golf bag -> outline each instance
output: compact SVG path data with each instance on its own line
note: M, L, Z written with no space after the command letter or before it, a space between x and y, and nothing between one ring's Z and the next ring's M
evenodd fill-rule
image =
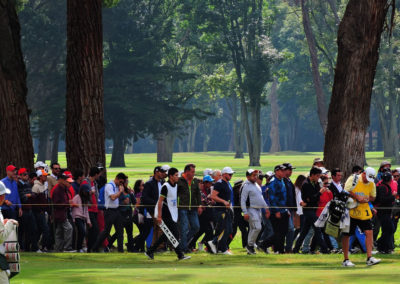
M338 197L336 197L330 202L328 210L329 212L329 216L327 221L325 225L325 233L332 236L336 238L338 238L340 234L340 222L342 217L346 210L346 203L349 196L347 192L343 191L342 191Z
M5 249L5 257L9 265L10 273L10 278L14 277L16 275L20 272L20 267L19 263L20 259L19 250L18 235L18 231L17 226L14 225L14 228L12 232L9 236L5 241L4 243Z

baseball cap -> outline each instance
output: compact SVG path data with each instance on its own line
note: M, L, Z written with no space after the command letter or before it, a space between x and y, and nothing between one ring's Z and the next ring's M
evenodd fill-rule
M203 182L212 182L215 180L209 175L207 175L203 177Z
M47 166L44 162L40 161L39 161L35 163L34 167L36 168L41 167L45 168Z
M233 174L236 172L234 171L233 171L231 167L224 167L221 172L221 174Z
M161 166L161 169L166 172L168 172L168 171L171 167L168 165L165 165Z
M213 170L209 168L206 168L203 172L203 176L211 175L213 172Z
M391 163L388 161L382 161L380 165L380 169L381 168L387 165L391 166Z
M252 169L248 169L246 172L246 176L250 176L251 175L255 172L257 173L260 171Z
M267 176L270 177L274 175L275 174L271 171L269 171L265 174L266 178Z
M49 174L43 170L39 170L37 171L36 172L37 177L43 176L47 176Z
M375 169L371 168L372 167L367 167L365 170L366 177L369 182L374 182L376 172Z
M24 173L27 173L27 169L26 168L22 168L18 170L18 175L20 175Z
M282 165L287 169L294 170L292 169L296 169L297 168L293 167L291 163L283 163Z
M321 162L323 163L323 160L320 158L315 158L313 162L313 164Z
M281 165L276 165L274 169L274 173L275 172L279 170L285 170L286 168L286 167L280 164Z
M154 173L157 172L163 172L164 173L168 171L168 170L162 168L162 166L156 166L154 169Z
M9 165L6 167L6 171L13 171L17 169L14 165Z
M70 183L74 182L74 179L73 181L71 172L68 171L64 171L62 175L61 174L60 178L65 180Z
M87 191L85 192L90 192L91 190L91 188L89 184L85 183L84 185L83 183L80 187L80 190Z
M0 181L0 195L9 194L11 193L10 189L7 188L4 183Z

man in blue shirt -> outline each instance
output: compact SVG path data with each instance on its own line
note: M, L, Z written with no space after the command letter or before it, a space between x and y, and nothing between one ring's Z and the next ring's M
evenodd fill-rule
M284 245L285 237L288 231L288 219L290 215L286 204L287 198L287 194L285 184L283 179L285 174L284 171L286 167L282 165L277 165L274 169L275 175L271 180L267 187L271 207L270 210L271 213L270 218L273 228L274 232L273 242L274 244L274 253L284 253Z
M20 199L16 180L17 170L16 166L10 165L5 168L6 170L7 176L1 180L5 184L6 188L10 189L11 193L10 194L6 194L5 201L2 207L2 213L5 219L12 219L16 220L17 218L22 216L21 202Z

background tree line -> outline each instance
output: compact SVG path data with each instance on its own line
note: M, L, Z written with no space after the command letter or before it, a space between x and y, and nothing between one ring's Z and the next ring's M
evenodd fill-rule
M87 153L105 150L112 153L111 166L124 166L124 152L157 152L158 161L172 161L172 152L232 150L237 158L242 158L244 152L249 152L249 165L259 165L260 152L293 151L323 151L338 50L336 42L339 26L347 8L353 1L341 0L318 1L314 0L112 0L105 1L91 0L84 5L75 0L21 0L16 2L8 0L9 5L15 5L21 28L21 46L27 73L27 104L30 110L30 125L38 160L56 160L58 151L85 151L65 142L83 140L88 133L88 141L106 140ZM395 26L390 41L388 33L383 33L380 45L380 57L375 78L370 115L370 122L365 141L366 150L384 150L386 156L398 159L399 103L397 59L399 27ZM102 68L95 80L87 86L88 92L104 98L101 102L94 96L79 96L79 82L85 81L85 72L79 77L71 76L66 67L91 70L98 67L85 67L79 60L85 55L75 53L86 46L73 45L97 33L95 39L98 49L93 45L97 58L101 55ZM93 21L98 23L91 31L74 32L74 19L77 24L80 16L87 20L88 31ZM104 110L104 120L89 118L93 110L90 104ZM82 104L72 108L74 95L74 89ZM99 156L89 163L104 162L104 157ZM72 125L77 121L76 117L82 117L83 125ZM391 12L383 15L389 23ZM66 113L75 111L68 121ZM399 11L393 10L396 19ZM75 127L78 131L66 131ZM103 126L106 133L100 133Z

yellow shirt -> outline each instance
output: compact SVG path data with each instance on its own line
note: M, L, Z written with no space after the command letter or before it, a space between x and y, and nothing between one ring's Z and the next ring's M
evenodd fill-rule
M362 180L361 174L354 188L353 189L354 174L348 178L345 184L345 191L352 192L359 196L366 197L376 197L376 188L374 182L368 182L366 185ZM358 203L358 206L350 210L350 216L355 219L363 220L367 220L372 218L373 216L370 208L369 203Z

